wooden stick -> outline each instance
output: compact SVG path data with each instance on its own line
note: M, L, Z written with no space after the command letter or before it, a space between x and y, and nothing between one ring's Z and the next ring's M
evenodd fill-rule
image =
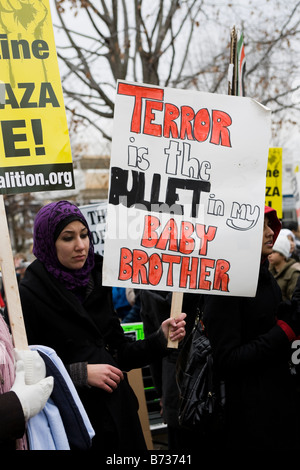
M21 350L28 349L27 337L24 323L19 292L12 251L6 215L3 195L0 195L0 231L1 235L0 252L0 262L6 302L14 347Z
M182 312L183 294L183 292L173 292L172 297L171 308L170 317L175 318ZM169 336L168 341L168 347L170 348L174 348L174 349L178 348L178 341L172 341Z
M236 95L236 50L237 36L235 26L234 26L231 31L230 55L230 62L229 69L231 76L231 77L228 83L228 95Z

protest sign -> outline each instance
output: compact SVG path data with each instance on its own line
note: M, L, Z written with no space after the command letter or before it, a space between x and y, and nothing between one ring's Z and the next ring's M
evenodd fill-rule
M101 202L82 206L79 207L81 211L85 217L88 223L92 236L94 248L95 253L97 253L103 256L104 252L105 231L106 227L106 222L107 202Z
M48 0L23 2L18 0L1 0L0 43L0 208L0 225L2 239L0 249L0 262L10 325L14 344L17 349L26 349L28 346L13 259L5 210L3 195L47 190L70 189L74 188L74 182L71 151L56 52L49 4Z
M292 180L293 194L294 199L295 203L295 208L297 220L299 225L300 225L300 174L298 166L296 166Z
M3 0L1 4L0 43L0 65L1 69L0 80L1 97L0 108L0 194L6 194L74 188L74 183L71 150L59 71L49 4L48 0L24 2Z
M273 208L277 211L277 215L281 220L282 216L282 148L270 148L269 153L267 170L266 179L266 187L265 204Z
M104 254L103 284L110 285L182 292L251 296L255 295L260 261L264 212L266 173L270 133L270 111L252 99L240 97L197 92L119 81L117 87L115 107L106 236Z

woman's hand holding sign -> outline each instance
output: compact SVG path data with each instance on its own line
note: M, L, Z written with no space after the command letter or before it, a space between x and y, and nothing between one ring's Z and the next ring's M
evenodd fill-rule
M181 341L182 341L186 334L185 327L186 321L185 323L186 314L184 313L180 313L179 315L175 317L171 317L162 322L161 327L162 330L166 339L170 338L172 342Z

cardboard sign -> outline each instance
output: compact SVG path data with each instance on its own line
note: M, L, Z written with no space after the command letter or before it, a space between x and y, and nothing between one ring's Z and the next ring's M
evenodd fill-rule
M58 65L49 4L48 0L28 2L1 0L0 45L0 148L0 194L21 193L48 190L69 189L74 188L74 183L71 150Z
M95 253L97 253L103 256L104 252L105 231L106 227L107 202L98 203L82 206L79 207L81 211L85 217L87 221L92 235L94 248Z
M4 203L4 194L24 193L28 192L74 189L74 183L71 150L64 105L49 5L49 0L24 2L17 0L1 0L0 43L0 220L2 239L0 251L0 262L10 325L14 346L19 349L28 349L28 344L15 272Z
M103 283L107 285L184 292L255 296L261 254L262 232L264 215L265 187L270 131L270 111L251 99L239 97L181 90L120 81L117 86L110 174L110 182L104 257Z
M270 207L274 208L277 212L277 215L281 220L282 216L282 148L270 148L269 153L267 170L266 181L266 187L265 204Z

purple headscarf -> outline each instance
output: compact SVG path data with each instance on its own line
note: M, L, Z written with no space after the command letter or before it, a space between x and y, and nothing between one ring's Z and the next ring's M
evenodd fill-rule
M35 218L34 224L33 243L33 253L39 261L43 263L48 272L64 284L67 289L71 290L77 287L86 286L89 281L91 271L94 266L94 250L92 236L85 218L77 206L69 201L60 201L52 203L46 205L40 209ZM55 242L59 234L67 224L75 220L79 220L87 227L90 241L89 253L86 261L83 267L77 270L72 270L65 267L58 260L55 246Z

